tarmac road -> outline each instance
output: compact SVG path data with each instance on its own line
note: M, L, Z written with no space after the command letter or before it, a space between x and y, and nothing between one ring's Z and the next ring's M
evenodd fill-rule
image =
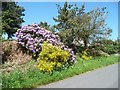
M97 69L93 71L88 72L80 75L74 76L70 78L56 82L46 85L44 85L37 88L118 88L118 64L114 64L112 65L98 69Z

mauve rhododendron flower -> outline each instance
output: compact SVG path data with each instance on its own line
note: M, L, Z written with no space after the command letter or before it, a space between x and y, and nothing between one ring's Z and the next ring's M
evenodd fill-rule
M33 25L23 26L22 27L22 28L17 30L16 35L18 43L19 44L23 47L27 49L36 54L36 53L40 53L42 44L44 41L49 41L47 42L55 46L58 46L62 49L69 52L70 54L70 56L69 61L71 62L75 62L75 58L74 53L72 50L73 49L70 49L61 42L59 41L61 41L58 35L53 34L52 32L45 29L41 27L37 24L31 24Z

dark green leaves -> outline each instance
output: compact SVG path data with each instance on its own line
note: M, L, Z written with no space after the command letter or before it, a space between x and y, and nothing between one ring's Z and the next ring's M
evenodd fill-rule
M24 22L23 18L20 16L24 16L23 12L26 10L22 7L20 6L18 6L16 2L2 2L2 34L6 34L5 33L8 35L8 39L12 38L13 35L14 37L14 33L18 30L16 29L20 28L22 22Z

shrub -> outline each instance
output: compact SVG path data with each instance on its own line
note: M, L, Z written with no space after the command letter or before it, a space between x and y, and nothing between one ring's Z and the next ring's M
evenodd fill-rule
M118 46L116 45L106 45L102 50L107 53L109 54L113 54L118 52Z
M1 52L2 56L2 62L3 66L5 66L3 71L11 72L12 71L17 68L26 63L32 59L31 55L27 54L28 53L23 53L23 52L20 48L19 50L16 42L17 41L4 41L2 44L2 54Z
M98 50L90 49L88 50L90 54L90 55L95 57L98 56L109 56L109 54L102 51L103 50Z
M80 56L81 56L81 58L85 59L83 60L88 60L92 59L92 56L90 56L88 51L86 50L88 49L84 50Z
M107 43L103 49L103 51L109 54L119 53L120 43L119 41L111 41L111 43Z
M54 46L50 44L49 44L46 42L44 42L42 46L42 50L40 54L39 55L38 59L36 60L40 61L39 65L38 66L41 71L48 72L52 72L54 69L59 68L66 64L68 60L70 55L68 51L65 51L60 48L56 46Z
M119 45L120 43L118 41L106 40L100 40L102 41L94 42L92 46L91 44L91 48L94 48L96 50L101 50L106 53L111 54L118 53L119 47L120 49Z
M39 27L37 24L33 24L33 25L24 26L20 29L18 29L18 31L16 33L17 40L19 44L23 47L24 47L29 50L33 52L33 53L37 53L38 51L38 54L41 50L41 46L44 41L48 41L50 43L55 45L58 44L60 39L59 38L57 35L51 34L53 33L49 31L44 29L44 28Z
M17 46L15 41L6 41L2 42L2 63L3 63L8 60L13 60L13 56L12 58L13 54L17 51Z
M7 41L8 42L3 42L2 47L2 63L3 63L8 60L8 58L10 55L12 51L12 47L11 43Z
M55 46L57 46L61 48L63 50L68 50L70 54L69 62L75 63L73 62L75 62L75 58L74 53L72 50L73 49L70 49L62 43L61 44L59 36L52 33L52 32L40 27L39 25L35 24L32 25L24 26L20 29L18 29L18 31L16 33L17 40L19 45L23 48L27 50L28 50L35 55L36 58L41 51L41 47L43 42L46 41L51 44Z

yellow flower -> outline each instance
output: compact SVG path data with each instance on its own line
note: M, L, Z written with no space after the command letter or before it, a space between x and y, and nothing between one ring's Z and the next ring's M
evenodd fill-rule
M57 67L61 67L61 63L57 63Z
M88 56L88 53L86 49L85 52L84 50L81 57L85 60L89 60L92 59L92 56Z
M40 54L39 55L38 59L36 60L40 61L38 67L41 71L50 72L54 71L52 70L55 69L57 67L61 67L66 61L67 63L67 59L68 59L70 55L69 52L65 51L58 47L57 46L55 47L50 44L48 44L45 42L44 44L43 42L42 49L42 50Z

